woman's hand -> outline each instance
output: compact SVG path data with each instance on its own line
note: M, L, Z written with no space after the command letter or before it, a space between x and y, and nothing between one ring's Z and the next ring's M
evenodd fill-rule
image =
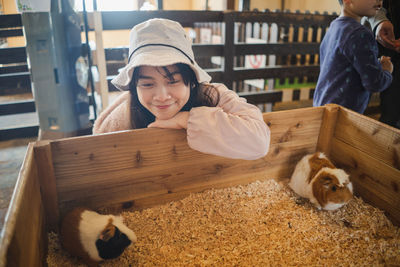
M383 22L379 24L376 30L376 39L380 44L389 49L394 50L398 52L400 52L400 39L396 40L395 38L393 24L389 21L383 21Z
M179 129L187 129L187 125L189 117L189 112L178 112L173 118L166 120L159 120L157 119L152 123L147 126L150 128L154 127L155 128L160 128Z

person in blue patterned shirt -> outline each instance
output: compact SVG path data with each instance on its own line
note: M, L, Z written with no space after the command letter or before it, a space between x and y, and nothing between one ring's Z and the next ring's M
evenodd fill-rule
M392 83L392 78L393 66L389 57L382 56L378 60L378 47L372 31L360 23L362 17L366 16L370 17L375 15L378 10L382 7L382 0L339 0L341 7L341 13L339 17L332 22L320 46L320 73L314 95L313 106L319 106L331 103L335 103L363 114L370 100L371 93L384 91Z

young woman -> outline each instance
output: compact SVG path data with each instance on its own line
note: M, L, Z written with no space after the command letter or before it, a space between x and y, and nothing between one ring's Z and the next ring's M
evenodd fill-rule
M186 35L185 31L179 23L164 19L151 19L135 26L131 31L128 63L112 82L117 88L128 91L123 93L104 111L100 115L96 121L93 130L94 134L117 131L150 127L180 129L187 129L187 140L190 147L201 152L231 158L252 160L265 156L268 152L270 140L270 130L263 120L262 114L256 106L249 104L242 98L222 84L210 84L211 77L195 62L190 40Z

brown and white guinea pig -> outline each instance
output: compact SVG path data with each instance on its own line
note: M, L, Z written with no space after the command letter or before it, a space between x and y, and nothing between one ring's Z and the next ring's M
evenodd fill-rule
M99 262L105 259L110 259L115 258L121 255L126 247L130 245L132 242L136 242L136 236L133 231L123 224L122 217L111 215L103 215L85 208L78 207L66 214L62 222L60 232L61 245L72 255L81 258L89 266L98 266Z
M334 210L339 208L346 204L353 196L353 186L349 179L349 176L344 170L336 168L328 158L322 152L317 152L315 153L304 156L297 164L290 180L289 185L296 193L302 197L307 198L319 209L330 210Z

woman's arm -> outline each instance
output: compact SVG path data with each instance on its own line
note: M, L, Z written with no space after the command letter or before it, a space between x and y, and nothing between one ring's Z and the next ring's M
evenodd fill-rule
M132 129L131 121L130 108L130 101L131 96L129 91L120 94L116 100L102 112L96 120L93 127L93 134L98 134Z
M190 111L187 129L187 139L190 147L201 152L230 158L252 160L260 158L266 155L269 149L270 139L270 131L268 127L265 123L261 112L258 107L247 103L245 99L240 97L234 92L228 89L225 85L219 84L214 84L220 95L220 99L217 107L198 107L194 108Z
M368 20L375 35L376 40L383 46L389 49L394 50L398 52L400 52L400 39L396 41L395 37L393 25L386 15L386 9L382 8L377 12L375 16L368 18Z

